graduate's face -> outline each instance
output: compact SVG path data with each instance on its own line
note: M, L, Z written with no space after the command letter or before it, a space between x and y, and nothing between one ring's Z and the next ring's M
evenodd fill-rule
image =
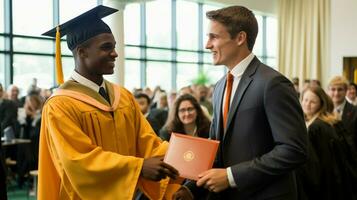
M231 36L224 25L219 22L215 21L210 21L208 29L208 39L205 48L211 50L213 58L213 65L224 65L230 67L228 68L233 68L237 63L237 59L241 48L240 46L244 43L245 39L239 35L243 32L238 33L237 37L232 39Z
M185 125L195 123L197 116L197 112L194 106L190 101L186 100L180 103L178 111L178 116L181 122Z
M321 106L320 100L318 96L311 91L309 90L307 90L304 94L302 100L302 106L305 116L306 114L309 118L310 117L316 114L319 110Z
M85 47L84 47L81 53L84 62L84 66L86 67L87 72L91 75L97 75L114 74L114 64L115 60L118 55L115 50L116 41L111 33L103 33L91 38L88 42L90 43Z

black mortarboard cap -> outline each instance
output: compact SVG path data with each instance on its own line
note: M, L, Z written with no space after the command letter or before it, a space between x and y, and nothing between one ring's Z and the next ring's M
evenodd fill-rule
M100 19L118 11L117 9L112 8L100 5L68 21L61 25L59 25L55 28L47 32L42 34L46 36L55 37L56 39L56 52L55 56L56 70L56 80L59 85L64 82L63 72L62 67L60 38L65 35L67 35L67 44L69 49L71 50L75 49L79 45L91 38L102 33L111 33L111 30L108 25Z
M67 44L69 49L72 50L79 45L91 38L99 34L104 33L111 33L111 30L107 24L100 19L118 11L117 9L112 8L100 5L68 21L60 25L59 26L60 37L67 35ZM47 32L42 34L43 35L52 37L56 37L56 31L57 27Z

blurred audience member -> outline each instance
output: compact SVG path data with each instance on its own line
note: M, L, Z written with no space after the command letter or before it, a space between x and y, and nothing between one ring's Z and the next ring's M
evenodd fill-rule
M7 90L7 95L9 100L13 101L17 106L19 109L19 107L23 107L23 102L20 101L19 96L19 92L20 92L18 87L14 85L10 85Z
M213 110L212 104L211 102L207 100L208 90L208 88L204 85L197 85L196 90L195 92L200 105L204 106L208 111L211 117Z
M348 102L355 106L357 106L357 85L354 83L350 83L347 90L346 99Z
M134 95L135 99L139 105L140 109L142 113L150 124L156 134L159 135L159 132L162 126L162 124L160 127L160 124L158 120L151 115L150 114L150 103L151 101L148 95L143 93L138 93Z
M39 144L39 139L41 123L41 115L43 104L43 100L38 93L34 93L27 96L25 102L24 107L19 109L19 113L18 120L21 126L21 130L20 137L26 139L30 139L31 143L28 145L22 145L22 149L18 149L18 154L17 158L18 162L18 184L21 189L26 179L25 176L29 171L37 169L38 160Z
M41 89L40 95L44 102L52 95L52 91L49 89Z
M149 88L151 87L145 87L143 91L143 93L147 94L148 95L151 100L153 96L153 91Z
M3 135L5 130L8 130L9 134L10 132L14 135L17 136L16 123L17 125L17 107L15 103L13 101L6 99L3 98L3 94L4 92L3 87L0 83L0 132L2 137Z
M179 90L178 95L180 96L186 94L191 94L192 96L193 92L193 91L190 86L186 86L184 87L183 87Z
M174 90L172 90L169 94L168 99L168 103L169 109L171 109L177 97L177 92Z
M304 93L302 92L305 91L310 85L310 79L305 79L301 89L300 92L300 93Z
M133 95L138 94L143 92L142 88L134 88L132 92Z
M348 82L344 77L340 76L336 76L331 79L331 80L328 85L328 93L331 98L333 102L334 107L334 111L338 117L338 118L342 120L343 123L349 134L347 138L350 145L353 145L356 149L357 145L357 108L348 102L346 101L346 97L347 89L349 84Z
M302 106L305 116L306 124L308 128L308 133L309 143L308 150L309 155L307 163L302 167L297 170L297 175L299 194L299 199L303 200L304 199L342 199L351 198L350 194L345 197L343 192L348 186L345 187L341 181L337 181L337 179L342 179L340 172L339 164L335 158L336 153L332 148L331 141L339 142L337 133L335 131L334 126L338 121L335 115L332 114L333 108L333 104L331 100L323 90L319 87L310 87L307 87L302 96Z
M157 109L169 110L167 109L169 109L168 102L168 98L166 93L165 92L161 92L159 95L158 101L157 104Z
M207 138L209 137L209 133L210 123L209 119L204 115L200 105L196 99L196 98L189 94L185 94L178 97L175 102L173 107L170 111L169 117L164 127L160 131L160 137L164 140L169 140L172 132L180 133L195 136Z
M321 87L321 84L319 80L315 79L314 79L310 81L310 86L313 87Z

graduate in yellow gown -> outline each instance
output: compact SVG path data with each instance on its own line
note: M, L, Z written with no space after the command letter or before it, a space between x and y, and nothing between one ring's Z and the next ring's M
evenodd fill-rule
M178 174L177 170L162 161L162 157L165 153L168 144L158 138L143 115L130 92L123 88L103 79L103 74L113 74L114 62L117 55L115 48L115 41L110 29L100 18L117 11L109 7L99 6L58 27L62 36L67 34L67 43L74 56L75 62L75 69L70 80L66 81L45 104L42 115L42 123L40 139L38 196L40 200L74 199L95 200L125 200L132 199L138 187L151 199L162 199L169 183L167 176L176 178ZM57 30L51 30L44 35L54 36Z

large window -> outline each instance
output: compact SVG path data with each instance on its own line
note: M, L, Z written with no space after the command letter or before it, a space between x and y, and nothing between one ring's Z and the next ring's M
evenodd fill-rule
M5 47L4 46L4 37L2 36L0 36L0 51L3 51Z
M141 22L140 17L140 4L130 4L126 6L124 14L124 21L125 27L124 31L125 37L125 43L128 44L136 45L140 45L140 32L141 34L140 25Z
M182 88L182 87L191 85L193 80L197 77L198 73L198 65L196 64L187 64L182 63L178 64L177 65L177 88Z
M4 31L4 0L0 0L0 33L3 33Z
M4 57L4 54L0 54L0 82L4 87L5 68Z
M171 34L170 36L171 30L171 1L165 0L155 0L157 1L147 2L146 5L146 37L148 46L163 47L171 47Z
M73 18L94 7L97 5L97 0L60 0L60 23L63 23ZM29 1L32 2L34 1Z
M177 47L180 49L184 49L197 50L198 48L198 26L199 28L198 19L198 4L193 2L181 1L176 1L177 12Z
M171 63L167 62L147 62L147 86L150 86L148 87L153 88L157 86L159 86L163 89L168 90L172 89L170 84L172 80L171 77Z
M189 84L201 73L205 73L213 84L227 72L225 66L212 66L212 54L205 49L208 21L205 16L207 11L219 9L221 7L198 3L204 1L180 0L156 0L154 1L136 1L136 3L127 3L124 12L124 32L125 52L124 85L129 89L148 86L153 88L158 85L167 90L178 89ZM100 0L47 0L25 1L17 0L0 0L0 81L7 86L12 83L17 84L21 87L29 80L37 77L40 87L51 87L55 86L54 45L54 39L41 36L42 33L52 28L59 23L63 23L104 1ZM256 14L259 25L259 34L253 51L261 61L272 67L276 66L277 19L273 17ZM65 80L69 78L74 68L74 63L71 51L68 50L66 42L62 40L62 55L64 76ZM12 19L5 19L5 8L12 8ZM5 27L11 27L8 22L12 22L12 33L4 35Z
M52 27L53 17L52 1L46 0L26 1L12 0L13 10L13 28L14 34L39 36L48 30Z
M125 85L130 90L139 85L142 87L148 86L153 88L157 86L168 89L178 89L191 83L201 72L208 76L210 80L209 84L213 84L223 76L227 71L224 66L212 66L212 54L205 47L207 36L207 29L209 21L206 17L206 11L219 9L220 7L182 0L178 1L162 0L157 0L144 3L135 3L127 5L124 14L125 39L126 49ZM276 41L276 30L269 29L276 29L276 22L275 18L268 17L261 15L256 15L259 27L259 32L253 52L261 61L274 66L275 61ZM130 66L135 66L133 70Z
M37 82L39 87L44 88L49 88L53 86L53 61L54 61L53 57L45 56L23 55L16 55L15 53L13 67L14 71L14 84L21 88L26 89L33 78L37 78Z
M15 37L13 40L13 45L14 51L19 52L26 52L31 53L29 52L36 53L44 53L51 52L53 48L53 42L49 40L37 39L31 39L19 37Z
M125 87L129 89L138 88L142 87L141 86L140 77L140 61L132 60L126 60L125 63Z

